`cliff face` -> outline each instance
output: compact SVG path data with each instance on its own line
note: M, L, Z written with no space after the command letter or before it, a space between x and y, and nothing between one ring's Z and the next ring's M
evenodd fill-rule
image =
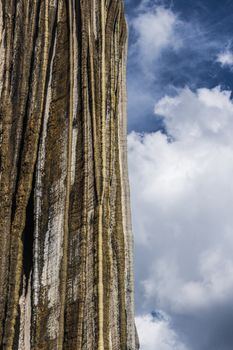
M132 238L130 218L126 147L126 102L125 79L127 31L122 0L0 0L0 208L0 349L20 349L78 349L99 350L136 349L133 304Z

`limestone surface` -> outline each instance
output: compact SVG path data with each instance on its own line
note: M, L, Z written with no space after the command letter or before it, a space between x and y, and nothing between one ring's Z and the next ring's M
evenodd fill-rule
M0 349L41 350L47 349L68 350L136 350L138 345L134 322L133 269L133 243L130 217L126 135L126 70L127 28L125 20L123 0L0 0Z

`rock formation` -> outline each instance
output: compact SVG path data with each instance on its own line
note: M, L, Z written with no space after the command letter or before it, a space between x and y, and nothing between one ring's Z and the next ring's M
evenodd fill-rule
M127 31L122 0L0 0L0 216L0 349L41 350L46 349L69 350L133 350L137 348L134 321L132 239L130 218L126 147L126 95L125 82Z

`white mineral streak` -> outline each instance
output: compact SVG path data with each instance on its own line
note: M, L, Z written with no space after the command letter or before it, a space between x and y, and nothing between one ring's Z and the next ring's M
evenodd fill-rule
M93 0L93 28L95 39L97 39L97 31L96 16L96 0Z
M57 0L50 0L50 6L55 7L56 9L57 4Z
M19 350L23 350L24 346L24 334L25 310L25 275L23 278L23 284L22 295L21 295L19 300L20 316L20 325L19 342Z
M112 334L112 338L111 338L114 343L113 345L113 349L120 349L119 332L119 317L120 319L119 310L119 303L118 284L118 270L117 263L116 259L114 259L113 264L113 277L114 275L112 290L112 299L111 297L112 309L113 311L111 316Z
M78 56L77 37L76 32L77 28L76 24L76 20L74 20L73 23L74 28L73 29L73 52L74 62L73 73L74 77L73 82L73 121L75 121L77 116L78 96ZM75 124L74 126L73 124L72 146L71 167L71 186L73 186L75 180L76 160L76 150L78 134L78 130ZM75 15L75 6L73 1L73 12Z
M112 339L111 333L111 329L110 327L109 334L109 344L110 350L113 348Z
M52 71L55 53L56 43L56 33L55 38L51 63L48 89L44 116L43 127L41 140L38 157L37 168L35 194L35 229L34 252L34 267L33 286L34 305L37 306L39 301L39 291L40 287L39 274L39 259L40 255L39 246L39 239L40 225L41 211L42 189L42 175L44 170L45 162L45 150L46 144L47 128L49 117L49 111L51 100L51 95L52 91L51 87L52 79Z
M77 301L78 297L78 287L79 277L77 276L75 276L74 280L72 282L72 295L70 292L70 296L74 302Z
M74 25L73 32L73 52L74 62L73 73L74 77L73 88L73 102L74 106L73 107L73 111L74 115L73 116L73 120L74 120L77 114L78 98L78 51L77 34L76 36L77 30L77 20L75 17L75 19L73 22L73 27ZM73 11L74 15L76 13L75 6L75 1L73 1Z
M127 122L125 117L127 113L126 108L127 104L126 89L126 66L127 48L127 44L123 54L123 58L121 63L120 82L121 89L120 93L119 104L119 126L118 130L120 130L119 138L120 160L121 185L122 221L125 240L125 258L126 264L125 275L126 297L126 306L127 314L129 322L127 324L127 343L133 345L133 349L136 348L135 339L134 312L134 297L132 292L134 288L133 273L133 239L131 223L131 216L129 198L130 198L129 189L128 172L127 149Z
M48 324L48 335L49 339L56 339L59 333L60 299L59 286L60 288L60 272L63 253L64 222L64 206L66 194L66 160L65 156L66 152L64 152L64 156L62 160L61 167L62 174L58 182L51 187L50 192L51 199L57 197L57 201L50 207L49 216L48 227L45 238L43 257L43 266L41 278L41 286L45 287L46 293L44 302L47 303L50 310ZM65 135L61 138L65 140Z
M49 218L48 229L46 233L44 248L43 257L43 268L42 272L41 281L42 286L48 288L48 306L52 307L59 302L59 282L60 264L62 256L63 231L64 221L64 217L63 208L64 202L60 200L53 206L52 212L56 213L56 215ZM62 188L62 181L58 181L60 182L55 186L53 188L52 192L54 193L65 190L65 186Z
M1 95L3 80L3 73L4 69L5 55L4 40L5 32L3 26L3 16L2 5L2 1L0 1L0 97Z
M105 119L106 111L106 59L105 55L106 41L105 33L106 19L106 12L105 1L101 0L100 23L101 21L101 85L101 89L102 129L102 137L101 141L102 145L102 166L103 189L101 195L101 203L99 207L98 247L98 326L99 330L98 339L98 350L104 350L104 331L103 327L104 323L104 306L103 279L103 201L106 182L106 144L105 139L106 123Z
M68 280L67 294L67 298L68 300L77 301L78 297L78 287L79 277L77 273L72 280ZM75 247L79 244L77 244L77 239L73 239L71 244L74 248Z
M69 292L68 298L70 298L70 300L77 301L78 297L79 285L79 276L76 272L72 281L72 288L68 288L68 292ZM78 230L76 235L73 237L71 246L74 247L74 255L73 257L74 261L78 261L80 252L79 249L79 238L81 234L81 230Z
M26 285L25 276L23 278L23 287L22 294L19 301L20 313L20 324L19 341L19 345L18 350L30 350L31 346L30 345L31 323L31 273L29 278L27 292L25 289Z
M85 333L87 341L87 344L85 350L88 350L93 347L93 341L91 340L93 332L93 325L92 320L93 320L95 316L94 311L95 306L93 298L94 292L94 274L93 270L94 262L93 252L94 250L93 233L93 229L90 225L90 227L87 231L87 240L86 263L86 294L85 296L86 304L90 306L86 308L86 313L85 315L87 322L85 326ZM88 222L89 224L94 216L94 210L90 210L87 215L88 215L87 223ZM89 173L91 173L91 170L89 170Z
M77 128L73 128L72 145L72 151L71 168L71 185L72 187L75 181L75 177L76 163L76 151L78 135L78 130Z
M74 302L77 301L78 297L78 288L79 276L76 272L73 279L69 281L69 288L67 288L67 293L68 300L73 300ZM73 237L70 245L73 247L74 247L74 253L73 257L74 261L78 261L79 255L79 246L78 241L81 233L80 230L78 230L76 235Z
M49 336L49 339L56 339L58 335L59 325L59 319L60 311L57 307L52 313L51 312L48 319L47 328L47 332Z

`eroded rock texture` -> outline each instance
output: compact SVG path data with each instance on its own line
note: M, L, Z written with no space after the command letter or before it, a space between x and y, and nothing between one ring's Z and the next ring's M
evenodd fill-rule
M0 0L0 205L0 348L5 350L18 349L44 349L133 350L137 348L134 323L133 301L132 238L130 218L126 150L126 104L125 79L127 31L122 0Z

